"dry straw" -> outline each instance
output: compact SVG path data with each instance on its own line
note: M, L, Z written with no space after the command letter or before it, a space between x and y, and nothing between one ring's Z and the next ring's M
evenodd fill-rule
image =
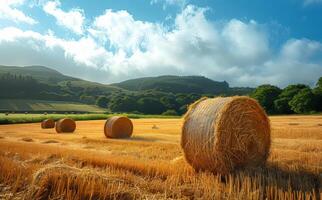
M184 155L188 163L196 170L206 170L222 174L227 174L235 169L250 166L254 166L259 165L265 162L268 156L271 142L270 135L270 125L269 120L265 112L255 100L247 97L219 97L213 99L203 98L190 106L188 111L185 116L182 131L181 145L184 151Z
M52 119L45 119L47 120L43 120L41 124L41 128L44 129L48 129L56 127L55 126L55 121Z
M65 119L60 119L56 124L56 132L59 133L70 133L74 132L76 128L76 124L74 120L69 118L63 118Z
M126 117L117 116L113 116L108 119L107 120L104 127L104 132L106 137L111 138L124 138L131 137L133 130L133 125L130 119Z

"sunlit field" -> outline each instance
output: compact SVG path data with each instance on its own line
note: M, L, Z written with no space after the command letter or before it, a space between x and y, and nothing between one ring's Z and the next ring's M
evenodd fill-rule
M267 164L258 168L248 169L241 169L227 176L205 172L196 172L185 162L180 145L180 139L182 119L132 119L134 126L133 136L129 139L106 139L103 132L104 120L90 121L77 121L77 128L74 134L56 134L54 129L42 130L39 123L8 125L0 125L0 199L150 199L322 199L322 116L270 116L272 129L272 148Z

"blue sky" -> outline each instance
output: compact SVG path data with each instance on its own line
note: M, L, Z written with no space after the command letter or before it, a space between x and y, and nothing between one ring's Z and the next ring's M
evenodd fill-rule
M97 82L108 83L145 76L153 76L169 74L180 75L203 75L216 80L225 80L234 86L255 86L265 83L270 83L282 87L294 83L304 83L313 86L318 78L322 76L322 0L274 0L270 1L248 0L204 0L200 1L194 0L95 0L91 1L71 0L2 0L0 7L0 64L24 66L29 65L45 65L66 74Z

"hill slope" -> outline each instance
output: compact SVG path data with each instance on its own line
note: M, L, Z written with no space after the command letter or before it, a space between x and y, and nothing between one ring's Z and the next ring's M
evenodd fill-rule
M53 83L53 84L57 83L61 81L72 81L81 80L76 78L75 78L64 75L57 71L43 66L28 66L24 67L8 66L0 66L0 74L9 73L17 75L26 76L31 76L35 79L41 82L46 83Z
M88 88L92 88L96 87L104 93L104 92L108 93L112 91L119 90L121 89L113 86L98 83L84 80L77 78L67 76L57 71L47 67L41 66L27 66L23 67L11 66L4 66L0 65L0 75L3 74L9 73L14 75L29 76L38 81L41 83L52 85L56 85L65 86L68 84L74 86L72 87Z
M96 106L92 105L83 104L78 102L54 101L36 100L25 100L18 99L20 100L12 99L0 99L0 112L55 112L80 112L101 113L105 112L107 111L103 109Z
M217 82L202 76L160 76L158 77L150 77L134 79L114 84L113 85L117 86L124 89L135 91L154 90L166 92L179 93L184 93L217 94L224 93L229 90L229 86L227 82Z

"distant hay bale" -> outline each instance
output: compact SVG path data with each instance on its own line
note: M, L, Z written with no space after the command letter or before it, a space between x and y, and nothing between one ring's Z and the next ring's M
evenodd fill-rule
M126 117L116 116L112 117L110 117L106 122L104 128L104 132L106 137L111 138L126 138L131 137L133 130L133 125L130 119Z
M271 142L270 133L270 122L265 112L255 100L247 97L219 97L211 99L205 98L201 99L190 106L188 111L185 116L182 130L181 143L187 162L196 170L206 170L222 174L227 174L235 169L250 166L254 166L259 165L265 162L268 156Z
M42 121L41 124L41 128L44 129L50 129L55 127L55 121L52 119L46 119Z
M70 133L74 132L76 128L76 124L74 120L69 118L62 118L64 119L60 119L56 124L56 132L59 133Z

